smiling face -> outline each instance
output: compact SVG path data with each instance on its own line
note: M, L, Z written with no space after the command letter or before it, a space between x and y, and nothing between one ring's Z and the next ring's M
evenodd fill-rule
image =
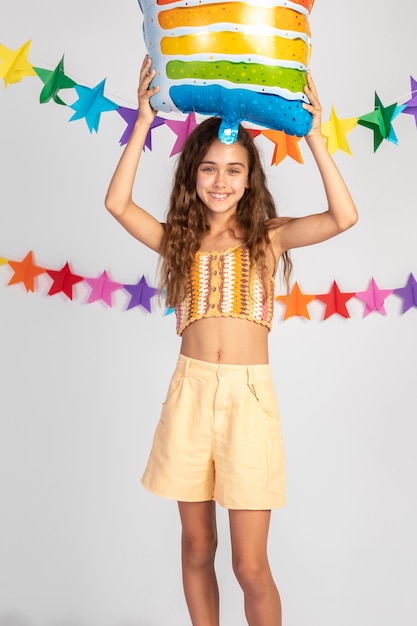
M249 185L248 180L249 174L248 157L246 149L237 142L227 145L216 139L210 146L197 170L196 187L197 195L205 205L208 219L218 215L229 217L236 213L238 203L244 194Z

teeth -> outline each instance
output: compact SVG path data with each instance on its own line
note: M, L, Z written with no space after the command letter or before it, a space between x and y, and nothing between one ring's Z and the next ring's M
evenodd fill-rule
M227 196L227 194L218 194L212 193L213 198L218 199L225 199Z

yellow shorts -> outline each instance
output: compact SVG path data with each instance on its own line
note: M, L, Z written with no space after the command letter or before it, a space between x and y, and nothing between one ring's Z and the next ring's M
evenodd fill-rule
M180 501L193 502L212 500L229 509L263 510L285 506L285 457L277 401L268 364L246 366L215 364L188 358L180 354L161 413L148 463L142 479L143 486L155 494Z

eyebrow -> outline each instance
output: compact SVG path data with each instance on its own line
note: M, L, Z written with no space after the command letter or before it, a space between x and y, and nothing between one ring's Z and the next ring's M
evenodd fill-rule
M245 167L245 164L244 164L240 162L231 162L226 164L226 165L231 166L238 166ZM200 165L207 164L213 165L217 165L217 163L213 161L203 160L200 164Z

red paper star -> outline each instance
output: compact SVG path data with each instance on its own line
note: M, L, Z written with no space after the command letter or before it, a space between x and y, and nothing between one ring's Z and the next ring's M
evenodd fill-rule
M23 282L27 292L34 292L34 281L35 277L45 272L46 270L33 264L32 251L30 251L22 261L7 261L14 271L14 275L10 280L8 284L10 285Z
M73 285L83 280L83 277L73 274L70 269L68 261L61 269L57 271L53 270L47 270L47 272L51 277L54 281L47 295L53 295L62 291L71 301L73 296L72 291Z
M297 282L296 281L288 299L288 296L276 296L275 299L286 305L286 311L284 317L285 320L293 316L301 316L310 319L310 316L307 309L307 305L313 300L315 299L315 295L308 295L302 293Z
M262 133L262 130L258 129L250 128L246 128L246 130L250 136L254 139Z
M351 317L346 307L346 302L353 297L356 293L341 292L335 280L330 291L330 292L326 294L316 295L316 298L320 300L326 304L326 309L324 317L324 320L336 313L346 318Z
M270 130L266 130L261 133L274 143L275 147L271 163L271 165L277 165L287 156L289 156L299 163L303 163L302 157L299 148L298 144L301 138L302 137L287 135L284 131Z

